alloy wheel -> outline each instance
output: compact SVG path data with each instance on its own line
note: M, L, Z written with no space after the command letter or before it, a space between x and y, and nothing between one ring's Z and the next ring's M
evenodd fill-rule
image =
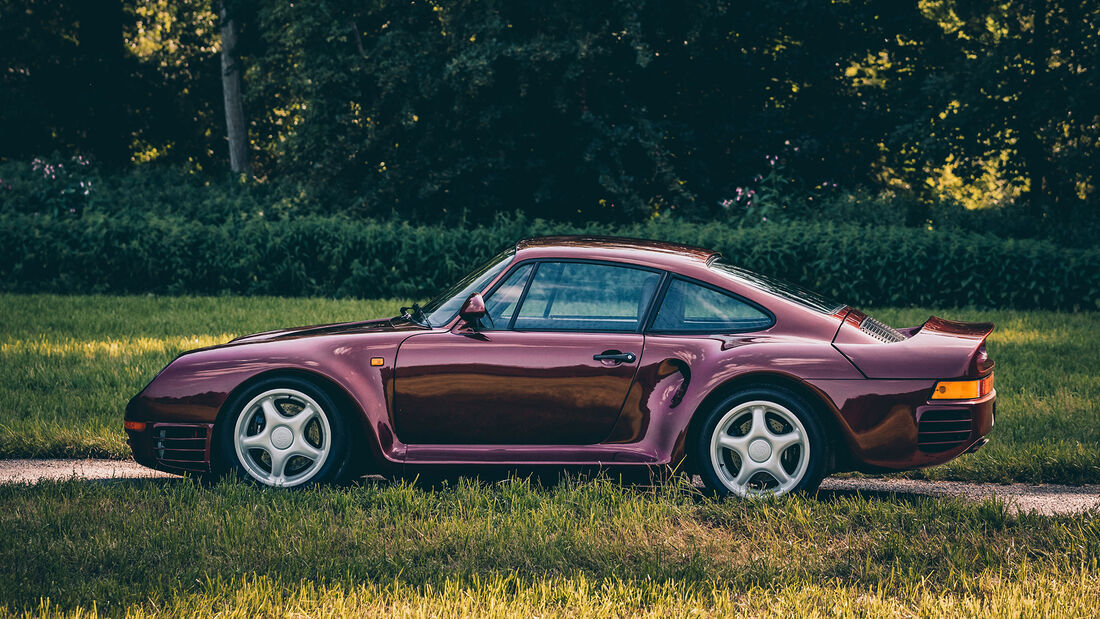
M315 399L300 391L287 388L279 388L265 391L256 396L245 405L237 419L233 434L233 442L238 460L247 473L259 482L267 485L289 487L305 483L317 475L325 463L332 449L333 438L328 414Z
M710 460L719 481L732 493L738 496L783 495L794 489L805 476L810 458L810 443L806 429L797 416L784 406L772 401L755 400L740 403L724 414L715 427L710 440Z

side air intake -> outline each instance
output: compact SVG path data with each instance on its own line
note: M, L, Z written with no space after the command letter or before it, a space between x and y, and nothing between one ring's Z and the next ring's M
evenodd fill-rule
M972 434L972 421L970 411L965 409L939 409L924 411L918 422L918 445L920 450L929 453L948 451L966 442Z
M154 453L157 463L163 468L195 472L206 472L210 470L210 443L212 431L212 424L153 424Z
M885 343L894 343L902 341L906 339L904 335L891 327L875 319L868 316L860 324L860 330Z

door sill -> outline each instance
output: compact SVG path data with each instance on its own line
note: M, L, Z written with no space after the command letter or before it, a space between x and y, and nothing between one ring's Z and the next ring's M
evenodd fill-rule
M535 464L542 465L563 464L657 464L657 458L653 453L638 444L611 445L607 444L583 445L455 445L422 444L406 446L405 464L512 464L516 465Z

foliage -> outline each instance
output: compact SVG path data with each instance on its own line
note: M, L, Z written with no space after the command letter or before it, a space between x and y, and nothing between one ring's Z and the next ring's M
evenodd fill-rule
M1100 5L1070 1L978 3L951 0L833 2L675 3L659 0L524 2L484 1L332 3L325 0L227 1L240 28L246 110L259 180L325 214L386 217L394 212L411 221L490 221L493 214L521 210L532 216L572 221L639 222L659 212L701 222L727 216L721 204L772 172L767 163L781 156L785 172L756 210L816 210L824 186L843 194L893 192L911 203L1026 212L1023 231L1038 223L1051 228L1098 216L1097 142L1100 126L1093 102L1100 91ZM26 161L47 152L80 153L114 170L152 160L203 170L217 181L226 165L214 5L207 0L115 0L108 11L42 0L0 1L0 51L10 64L0 79L0 159Z
M856 305L917 305L1096 310L1100 297L1100 249L1069 249L1038 241L1006 240L991 236L933 230L801 223L743 228L685 223L662 218L628 226L576 225L527 220L524 216L499 217L489 226L411 226L407 222L358 220L319 216L284 219L239 216L212 224L160 216L116 217L91 212L78 220L32 215L0 215L0 231L8 249L0 257L0 290L28 292L259 294L286 296L425 297L458 279L468 269L523 237L566 233L603 234L674 241L716 249L743 267L799 283Z
M35 208L57 219L63 219L69 217L78 218L82 216L90 200L94 185L93 176L88 169L90 162L80 156L74 156L67 162L45 160L36 158L31 163L32 172L39 175L39 181L33 185L36 190L28 202Z
M245 218L281 219L310 214L342 215L354 218L361 212L347 197L324 203L306 192L291 192L286 185L249 182L227 176L214 177L170 165L147 165L124 171L102 170L102 166L78 156L69 165L59 154L35 161L67 164L75 182L63 183L29 164L16 161L0 163L0 214L24 214L76 216L86 210L114 218L168 217L210 224ZM735 227L751 227L799 221L827 222L987 233L1008 238L1047 240L1068 247L1094 247L1100 235L1100 216L1075 218L1072 227L1052 219L1037 218L1021 203L993 209L972 210L951 202L924 202L905 192L856 190L844 191L828 182L805 188L789 175L784 158L774 157L767 161L768 173L755 176L716 205L722 210L713 221ZM61 195L68 186L71 197L78 198L77 213L70 213ZM446 226L465 226L471 222L446 220ZM392 212L391 219L405 220L404 213ZM64 207L60 211L50 207L51 200ZM93 187L86 195L80 181ZM686 219L671 213L660 218Z

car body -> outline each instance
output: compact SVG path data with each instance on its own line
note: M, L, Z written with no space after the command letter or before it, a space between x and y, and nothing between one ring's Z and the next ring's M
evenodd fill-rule
M718 493L742 495L811 489L833 471L894 471L940 464L981 446L993 424L996 395L984 342L993 324L954 322L933 317L920 326L895 330L851 307L729 265L715 251L664 242L594 237L547 237L520 241L426 306L393 318L272 331L181 354L126 406L125 424L136 461L165 471L215 473L234 468L264 484L292 486L367 472L394 473L486 467L564 466L685 467L699 473Z

